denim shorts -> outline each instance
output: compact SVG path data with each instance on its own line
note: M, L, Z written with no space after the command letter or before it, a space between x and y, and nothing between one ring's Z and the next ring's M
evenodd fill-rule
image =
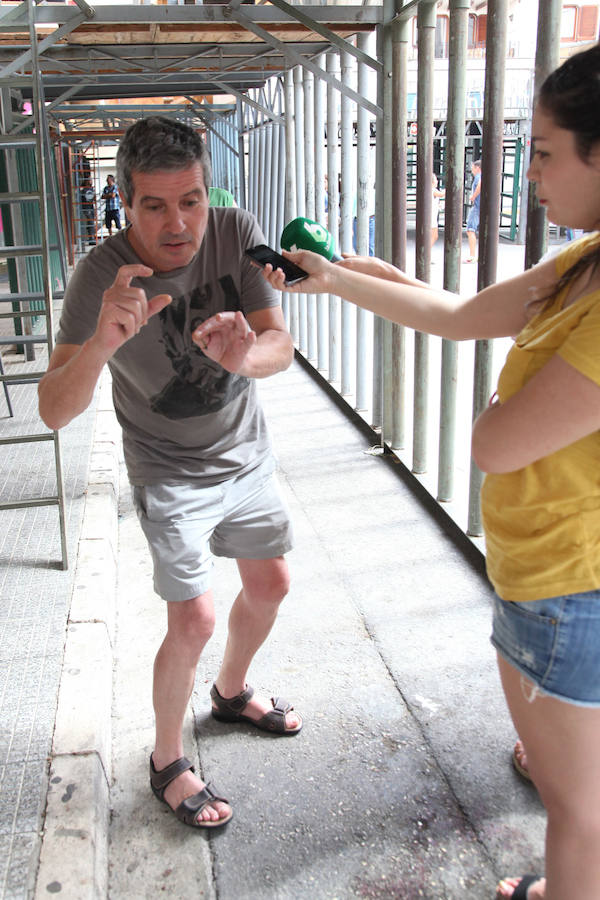
M466 230L475 232L476 234L479 230L480 216L480 212L479 208L473 207L469 211L467 219Z
M292 548L293 538L289 513L280 492L272 457L254 469L217 485L200 486L196 483L157 484L133 487L133 499L140 523L149 545L154 567L154 591L166 601L184 601L205 593L210 587L214 555L238 559L270 559L282 556Z
M600 707L600 588L591 591L528 602L507 602L495 596L491 642L504 659L537 686L540 695L546 695L582 707Z

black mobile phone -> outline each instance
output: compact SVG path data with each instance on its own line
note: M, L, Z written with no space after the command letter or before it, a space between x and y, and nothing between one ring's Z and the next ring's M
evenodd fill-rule
M272 265L273 269L281 268L284 273L286 284L292 285L308 277L308 273L300 267L296 265L266 245L262 244L255 247L246 249L245 253L253 262L262 267L268 263Z

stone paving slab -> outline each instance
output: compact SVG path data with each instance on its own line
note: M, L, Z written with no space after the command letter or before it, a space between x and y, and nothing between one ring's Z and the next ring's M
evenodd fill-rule
M73 582L80 530L84 509L96 403L62 432L61 437L65 491L68 550L72 565L66 572L62 570L58 511L55 507L0 510L0 896L6 900L30 898L37 870L45 812L49 765ZM27 443L3 447L0 468L0 498L9 502L56 492L54 457L51 443ZM10 386L14 417L9 418L2 390L0 400L0 433L3 437L47 431L38 417L36 385ZM2 348L5 372L23 372L44 369L47 361L40 350L36 361L28 362Z

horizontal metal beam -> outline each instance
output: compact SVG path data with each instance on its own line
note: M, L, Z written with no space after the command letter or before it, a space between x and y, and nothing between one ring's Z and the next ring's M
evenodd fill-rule
M151 4L128 5L101 5L94 7L93 25L117 24L121 25L176 24L222 23L231 21L231 11L228 6L215 4L197 5L192 4L159 6ZM302 5L302 12L316 21L336 27L375 26L383 22L383 11L381 6L344 6ZM75 16L80 17L80 12L72 7L54 4L36 6L35 21L39 24L66 24ZM254 21L261 24L289 24L294 19L274 6L261 4L256 6L245 5L244 13Z
M260 78L248 73L227 73L228 84L220 90L213 80L211 72L202 74L196 72L191 76L186 73L164 76L160 82L154 82L131 74L106 76L101 79L90 79L79 76L43 76L44 97L48 101L56 100L66 89L78 86L77 99L85 100L119 99L169 96L202 95L220 93L231 93L230 88L241 91L264 86L267 77L278 73L270 73ZM31 80L20 88L24 99L32 99L32 87Z
M144 42L132 44L61 44L52 46L45 50L44 55L46 59L61 59L68 62L72 59L79 62L85 61L104 54L133 61L137 59L177 60L192 59L199 57L231 58L242 57L251 57L261 51L261 44L255 41L241 41L221 43L211 41L206 43L159 43L155 44ZM285 46L307 54L318 54L330 45L325 41L288 41ZM0 63L8 62L16 55L28 49L24 42L11 44L4 42L0 46ZM268 46L267 52L274 57L281 58L283 53Z

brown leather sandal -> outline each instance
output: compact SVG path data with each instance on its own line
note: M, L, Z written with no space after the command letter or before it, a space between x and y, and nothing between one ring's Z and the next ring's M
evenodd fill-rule
M253 688L248 686L239 694L231 698L223 698L214 683L210 692L213 703L212 712L213 717L219 721L226 722L246 722L260 729L275 735L294 735L299 733L303 724L301 716L299 725L294 728L288 728L285 719L286 714L293 710L293 706L282 698L271 698L272 708L259 719L254 719L241 713L254 694Z
M226 799L218 796L207 783L201 791L185 799L174 809L170 807L176 817L186 825L199 828L212 828L221 827L231 820L233 812L217 820L202 820L198 821L197 817L204 807L217 801L228 803ZM187 758L181 757L160 771L156 770L153 763L152 756L150 756L150 783L153 792L158 799L165 803L164 792L167 786L179 775L188 770L195 771L192 765Z

